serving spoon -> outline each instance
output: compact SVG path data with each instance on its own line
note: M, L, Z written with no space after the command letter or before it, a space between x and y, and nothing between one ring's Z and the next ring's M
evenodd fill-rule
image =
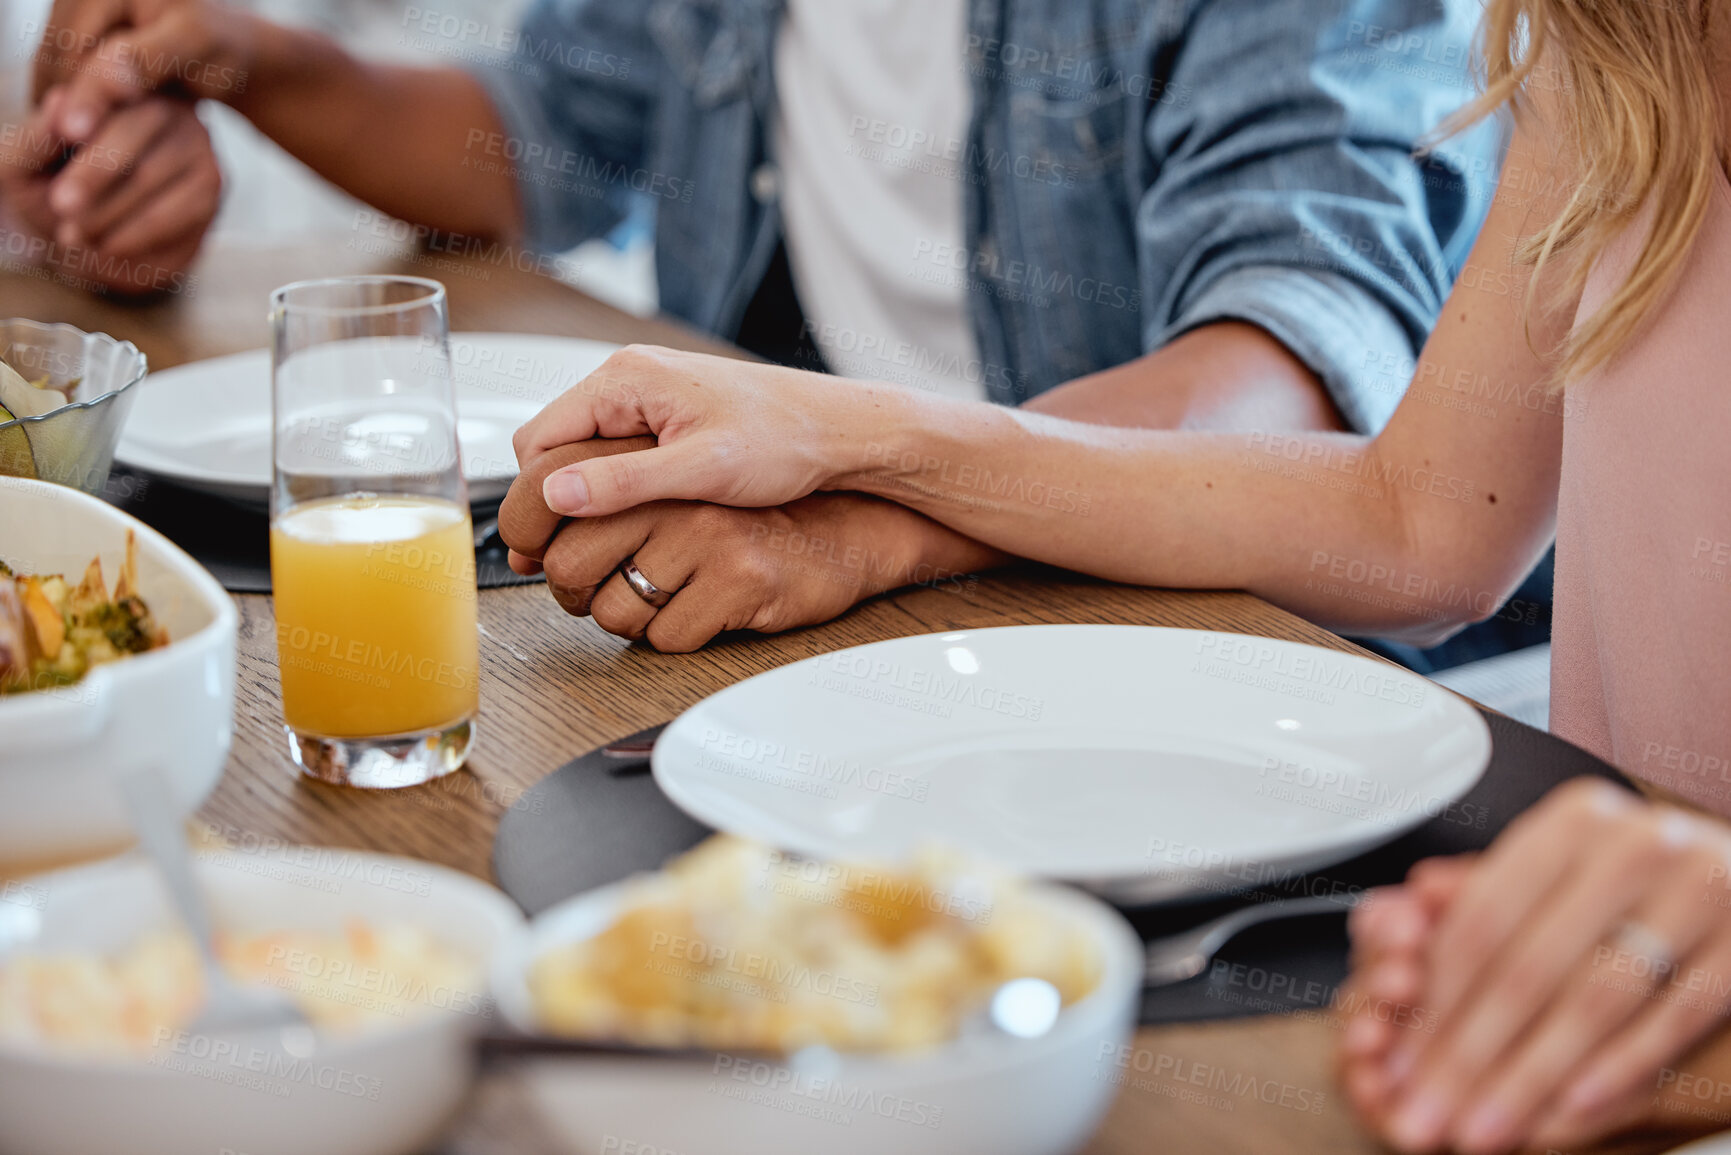
M539 1034L496 1033L479 1036L477 1044L483 1053L494 1057L550 1055L605 1055L651 1059L707 1059L719 1054L786 1064L792 1056L784 1052L753 1049L709 1049L698 1047L658 1047L617 1040L576 1038ZM1044 1036L1057 1022L1063 1001L1057 987L1042 978L1024 977L1008 980L997 987L986 1004L961 1022L956 1039L967 1039L987 1036L1029 1039Z
M224 971L215 953L213 925L194 876L181 821L168 805L172 792L160 772L148 770L125 777L120 784L141 846L151 856L172 901L193 940L199 956L205 997L200 1013L186 1029L196 1035L293 1028L310 1030L309 1020L290 998L280 992L237 984Z

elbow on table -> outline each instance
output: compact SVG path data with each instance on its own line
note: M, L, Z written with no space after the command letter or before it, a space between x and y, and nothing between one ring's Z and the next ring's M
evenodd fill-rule
M1425 580L1414 595L1398 603L1406 619L1387 628L1374 630L1376 636L1412 645L1422 649L1442 644L1464 629L1492 619L1520 585L1521 577L1506 581L1497 576L1487 580L1484 574L1456 573L1442 578ZM1352 632L1366 632L1361 628Z
M1440 644L1463 629L1495 616L1532 567L1496 554L1483 554L1470 541L1408 533L1403 541L1386 539L1382 549L1314 548L1303 574L1284 573L1272 581L1246 588L1329 629L1352 636L1382 638L1424 648Z
M1459 617L1451 616L1402 629L1378 632L1378 636L1392 641L1405 643L1421 649L1428 649L1442 644L1469 626L1487 619L1475 615Z

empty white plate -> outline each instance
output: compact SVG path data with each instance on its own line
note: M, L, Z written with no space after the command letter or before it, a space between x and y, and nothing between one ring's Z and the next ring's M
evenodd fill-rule
M902 638L816 657L750 678L695 705L667 728L654 747L653 771L666 796L697 819L720 829L824 859L899 859L925 844L955 845L1031 875L1085 884L1120 902L1171 901L1264 886L1360 853L1436 816L1482 825L1483 817L1458 804L1489 763L1490 734L1477 710L1422 678L1384 662L1262 637L1128 626L1044 624Z
M150 374L138 389L138 396L115 455L116 462L195 489L249 504L267 504L271 479L271 407L269 350L253 351L186 364ZM459 435L472 502L485 503L501 499L517 471L510 437L552 399L596 369L618 346L609 343L526 334L464 333L450 336L459 414Z

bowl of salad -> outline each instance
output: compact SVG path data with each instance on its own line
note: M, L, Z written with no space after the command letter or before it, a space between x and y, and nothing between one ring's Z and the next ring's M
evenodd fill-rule
M0 877L8 866L42 866L96 856L133 841L119 784L126 775L151 771L165 783L176 811L190 815L212 790L222 770L232 736L237 612L233 601L204 568L153 529L97 498L48 482L0 476Z
M49 324L16 318L0 320L0 475L49 481L96 495L107 483L114 453L139 384L147 374L147 359L133 344L99 333L88 333L66 324Z

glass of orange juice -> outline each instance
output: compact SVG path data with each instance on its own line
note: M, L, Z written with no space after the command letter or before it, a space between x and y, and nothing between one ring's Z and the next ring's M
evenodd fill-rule
M271 500L271 563L283 705L292 758L305 773L327 781L374 788L412 786L458 769L470 751L478 705L478 640L473 532L458 444L445 289L436 280L377 275L299 282L271 294L274 481Z

